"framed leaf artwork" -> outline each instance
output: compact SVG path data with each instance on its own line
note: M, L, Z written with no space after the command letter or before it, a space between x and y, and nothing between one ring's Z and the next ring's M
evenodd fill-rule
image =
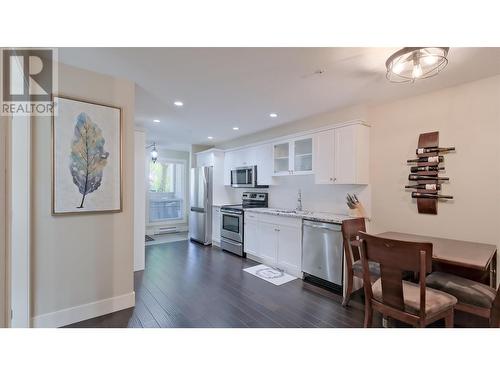
M122 208L122 160L121 108L63 97L54 97L54 112L52 125L52 180L52 215L90 213L120 212Z

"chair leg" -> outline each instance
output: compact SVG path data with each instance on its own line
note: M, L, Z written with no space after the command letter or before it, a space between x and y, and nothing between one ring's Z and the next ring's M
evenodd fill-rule
M454 311L452 308L449 313L445 318L445 328L453 328L454 326Z
M370 301L365 301L365 311L364 324L364 328L370 328L372 327L373 315L373 310L369 302Z
M490 314L490 318L489 320L491 329L492 328L500 328L500 324L499 313L495 307L494 305Z
M347 286L346 293L343 298L342 306L345 307L347 307L352 293L353 285L353 274L352 272L348 272L347 279Z

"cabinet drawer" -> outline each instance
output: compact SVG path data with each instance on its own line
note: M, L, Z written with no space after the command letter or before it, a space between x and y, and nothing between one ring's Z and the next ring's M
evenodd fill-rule
M287 226L296 227L300 228L302 225L302 220L301 218L297 218L287 217L269 214L260 214L258 220L259 218L259 221L277 225L282 225Z
M244 213L245 221L251 220L249 221L258 221L262 215L263 214L259 214L252 212L246 212Z

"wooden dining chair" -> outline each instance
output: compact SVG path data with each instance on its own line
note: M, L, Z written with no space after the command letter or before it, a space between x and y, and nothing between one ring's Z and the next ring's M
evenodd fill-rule
M425 277L432 270L432 244L393 240L374 236L360 231L360 255L363 267L365 295L365 316L364 327L372 327L373 309L384 315L417 327L424 327L440 319L444 319L446 328L453 328L454 314L454 307L458 300L453 296L444 292L426 287ZM369 261L380 263L381 277L372 286L370 282ZM403 280L404 270L420 274L418 284Z
M358 246L354 245L358 243L357 236L360 231L366 232L365 218L355 218L353 219L345 220L342 224L342 230L344 254L346 266L347 286L345 295L344 295L342 304L344 307L348 306L354 283L354 276L363 279L363 269L360 258ZM375 282L380 276L380 269L378 264L370 261L369 268L372 282Z
M434 272L426 277L427 285L435 289L443 291L456 297L458 302L454 309L482 317L488 319L490 327L500 328L500 287L496 290L485 284L452 274L441 272Z

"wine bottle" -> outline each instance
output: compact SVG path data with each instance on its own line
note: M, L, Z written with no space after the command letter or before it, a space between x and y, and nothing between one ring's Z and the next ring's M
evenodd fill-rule
M444 157L442 156L432 156L428 157L421 157L417 159L410 159L406 161L409 163L435 163L433 162L439 163L444 161Z
M411 167L411 169L410 169L412 173L418 172L431 171L437 171L446 169L444 167L432 166L417 166L415 167Z
M442 187L438 184L418 184L414 185L409 185L405 186L405 188L412 189L432 190L440 190L441 188Z
M422 175L410 174L408 177L408 179L413 181L426 180L436 180L447 181L450 179L447 177L429 176Z
M438 199L453 199L453 196L445 195L432 194L428 193L412 192L412 198L419 198Z
M454 151L455 149L455 147L442 148L436 147L426 147L422 148L418 148L416 149L416 153L417 155L426 153L443 152Z

